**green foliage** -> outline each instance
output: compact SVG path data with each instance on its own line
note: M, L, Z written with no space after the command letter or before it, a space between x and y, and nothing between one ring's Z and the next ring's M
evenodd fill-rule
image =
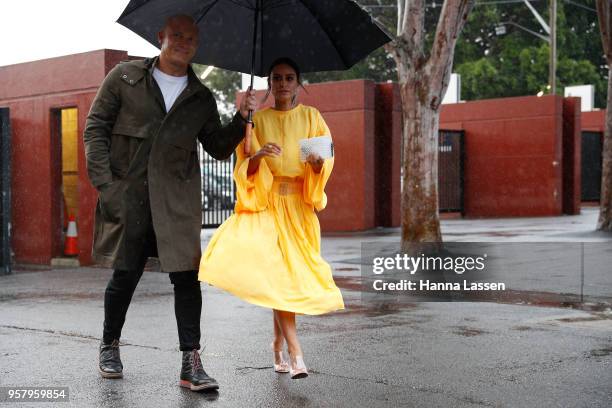
M523 3L490 5L482 4L475 7L458 42L454 61L455 71L461 74L462 88L462 98L468 100L508 96L533 95L541 91L547 92L549 69L549 44L541 39L513 25L505 24L506 35L496 35L494 27L505 22L513 22L533 31L547 35ZM560 0L557 9L557 93L562 95L564 87L573 85L594 84L596 91L596 106L605 106L607 87L607 73L598 29L596 13ZM531 2L541 15L548 21L548 2L540 1ZM581 4L591 8L595 8L595 0L581 0ZM481 47L476 47L473 43L479 43Z
M463 99L479 99L474 97L475 96L482 98L495 98L506 92L503 86L498 80L499 74L498 69L493 65L489 59L485 58L480 59L472 62L467 62L459 66L456 70L461 76L461 90ZM485 87L481 86L484 84L488 85Z
M395 63L392 57L381 47L372 53L365 59L355 65L351 69L344 71L335 71L311 73L307 73L303 74L303 79L305 83L312 83L356 79L369 79L378 82L385 82L388 80L395 80L397 76L396 72Z
M201 82L211 90L215 97L222 123L228 123L231 119L236 111L235 106L235 98L236 92L240 89L241 79L241 74L239 73L218 68L216 68ZM198 77L201 77L208 66L197 64L192 64L192 68Z
M506 34L498 35L495 29L502 23L512 22L543 35L547 35L524 3L498 3L491 0L479 0L470 15L456 46L453 71L461 75L462 99L469 100L527 95L534 95L541 91L547 91L549 55L549 45L541 39L510 24L505 24ZM557 33L557 93L562 94L564 87L572 85L595 84L596 103L597 108L605 106L607 89L607 68L603 54L596 13L563 0L558 0ZM354 79L369 79L376 82L397 81L396 62L381 48L347 71L324 72L304 74L304 81L308 83ZM216 68L203 82L216 94L220 112L224 120L228 120L234 112L233 102L240 85L240 74ZM396 12L397 0L358 0L391 35L396 32L397 16ZM425 18L426 35L426 51L430 47L441 9L442 0L427 2ZM532 0L531 3L547 22L549 1ZM570 0L591 9L595 9L595 0ZM202 73L205 68L201 66L195 69Z
M547 35L523 2L501 3L488 0L479 0L470 15L456 46L453 71L461 75L462 99L471 100L536 94L540 91L547 91L549 62L549 46L547 42L507 22L515 23L543 35ZM557 93L562 94L564 86L591 84L595 85L596 107L605 106L607 89L607 68L604 60L595 7L595 0L558 0L557 15ZM394 32L397 21L395 0L357 0L361 5L388 6L367 8L378 20L386 25L389 31ZM441 9L441 0L427 3L427 11L425 16L426 40L426 50L430 49L431 41ZM396 80L394 70L386 68L363 76L378 80ZM543 18L548 21L548 1L532 0L531 3ZM499 36L495 29L503 23L507 33ZM380 75L383 71L390 76ZM346 72L352 78L353 73Z

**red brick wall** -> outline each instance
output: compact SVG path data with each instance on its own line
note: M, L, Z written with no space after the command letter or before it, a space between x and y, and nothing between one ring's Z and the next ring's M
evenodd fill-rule
M575 100L546 96L486 100L442 106L440 128L466 131L465 212L467 217L557 215L563 212L575 213L577 208L576 195L580 193L579 174L580 161L578 129L604 131L605 111L577 114ZM59 240L59 210L56 146L53 141L51 110L76 106L79 110L78 126L81 139L86 116L99 85L106 74L116 63L128 57L124 51L101 50L87 53L0 68L0 106L9 106L13 136L13 231L13 247L17 262L46 264L62 250ZM328 208L319 214L323 231L356 231L380 226L397 226L400 222L400 178L401 105L396 84L375 84L369 81L356 80L308 85L308 93L301 92L300 101L321 111L332 132L337 152L334 172L328 186ZM82 139L79 144L79 259L83 265L90 262L94 208L97 196L87 177Z
M451 130L464 130L466 135L464 203L466 217L533 216L556 215L579 212L580 172L579 130L582 118L578 112L579 107L574 100L555 96L534 97L522 97L485 100L442 106L439 128ZM329 123L337 148L336 166L328 188L329 206L320 215L323 231L359 230L377 226L398 226L400 222L400 209L401 104L396 84L376 84L373 93L366 94L362 90L372 86L366 81L347 81L338 83L313 84L307 87L309 93L301 97L302 102L317 107ZM369 113L362 117L369 118L372 101L364 101L363 97L374 98L374 130L369 122L364 122L365 129L361 131L353 125L358 122L335 120L334 116L347 110L364 109ZM368 136L369 131L375 134L374 140ZM342 160L346 153L351 160Z
M581 125L583 131L604 132L605 130L605 120L606 110L597 110L599 111L586 112L582 112L581 117Z
M119 61L127 58L127 53L109 50L102 50L92 52L4 67L0 67L0 106L9 107L12 132L12 246L17 263L49 264L51 259L62 254L60 214L62 210L60 190L59 138L51 132L54 126L52 110L71 107L78 108L79 209L81 215L77 221L78 233L79 261L83 264L90 264L93 233L93 213L97 197L97 193L90 184L87 175L82 136L85 120L98 87L108 71Z
M465 129L465 216L470 217L530 216L558 215L562 213L562 126L563 98L558 96L522 97L485 100L443 106L440 121L440 129Z

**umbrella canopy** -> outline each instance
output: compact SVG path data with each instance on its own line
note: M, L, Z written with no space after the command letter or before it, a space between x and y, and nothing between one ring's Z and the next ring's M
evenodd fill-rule
M279 57L289 57L295 61L303 72L338 70L348 69L371 52L389 41L389 37L370 15L352 0L131 0L117 22L138 34L152 44L159 47L157 34L167 17L178 14L193 16L199 28L199 48L192 62L214 66L235 71L265 76L271 63Z

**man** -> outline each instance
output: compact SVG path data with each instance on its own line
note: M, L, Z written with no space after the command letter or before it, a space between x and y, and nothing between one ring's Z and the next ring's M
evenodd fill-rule
M218 388L218 383L204 371L199 357L201 294L197 273L200 257L201 200L200 169L196 147L198 139L206 151L216 159L224 159L230 156L243 137L248 110L255 110L258 102L250 91L229 125L221 127L215 100L210 91L199 82L189 64L198 47L198 29L191 16L179 15L169 18L158 35L161 51L157 58L121 63L111 70L101 86L91 108L85 127L84 138L88 172L91 182L100 191L95 216L93 253L96 260L115 269L105 292L103 337L99 352L99 371L104 378L121 378L123 369L119 352L119 339L131 299L149 256L158 257L163 271L168 273L174 287L175 307L180 349L183 353L180 385L195 391Z

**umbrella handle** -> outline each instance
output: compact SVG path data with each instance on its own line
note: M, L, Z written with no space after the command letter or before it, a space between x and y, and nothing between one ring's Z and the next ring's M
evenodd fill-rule
M245 135L244 152L245 156L249 157L251 152L251 135L253 126L253 122L249 121L246 125L245 131Z

